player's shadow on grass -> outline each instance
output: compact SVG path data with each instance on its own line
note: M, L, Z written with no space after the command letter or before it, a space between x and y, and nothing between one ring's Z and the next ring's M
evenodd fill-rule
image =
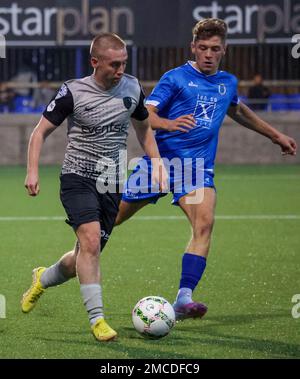
M91 356L93 355L92 348L99 352L99 358L103 350L119 353L118 357L122 358L137 359L143 358L166 359L182 359L187 358L187 356L177 352L163 350L170 346L175 345L166 343L166 340L148 340L137 337L138 346L136 347L128 346L128 340L120 331L120 335L116 341L108 342L98 342L91 337L90 341L74 339L68 337L58 338L53 338L37 337L38 340L50 343L72 345L72 346L77 345L79 348L84 346L85 350L88 345L91 350ZM152 352L151 346L156 347Z
M162 340L158 341L142 340L143 346L142 348L140 343L137 347L128 346L128 344L123 343L119 343L105 344L105 348L113 351L116 353L125 353L127 358L136 359L185 359L190 357L181 353L172 351L173 350L166 351L166 346L164 345ZM150 345L154 345L152 351Z
M235 325L252 323L255 321L260 320L271 319L286 318L287 316L287 311L283 311L279 313L250 314L234 315L207 316L204 320L211 321L215 321L219 324L214 324L217 325ZM214 326L210 324L209 326Z
M183 322L179 321L176 325L181 327L181 330L189 331L193 330L198 333L200 331L204 329L207 330L211 330L217 327L225 327L230 325L235 326L249 324L253 324L257 321L262 320L271 320L281 318L287 318L287 312L281 312L283 313L272 314L268 313L264 314L232 315L228 315L212 316L208 315L204 318L200 320L198 319L190 319Z
M208 338L202 338L202 343L208 345L216 345L225 349L235 349L244 350L255 353L259 352L264 354L261 354L261 358L300 358L300 346L295 344L291 344L277 341L269 340L258 339L249 337L245 337L233 335L227 335L219 333L204 333L210 337ZM251 358L251 352L248 357Z
M106 343L104 342L98 342L93 339L92 335L88 336L89 340L86 339L87 333L86 331L76 332L78 331L65 331L62 333L57 332L59 331L48 332L48 334L52 334L56 337L47 337L35 335L35 339L49 343L52 343L72 346L76 345L80 348L81 346L93 348L110 351L117 353L119 358L122 355L127 358L137 359L141 358L166 359L184 359L190 357L181 353L173 351L175 346L179 343L182 344L184 337L179 337L172 333L168 336L158 340L145 339L137 333L133 327L122 327L118 329L118 339L115 341ZM137 347L130 346L128 340L132 341Z
M152 340L144 339L137 334L133 327L124 327L118 328L119 339L115 342L107 343L100 343L93 340L91 335L89 341L85 336L87 335L86 331L64 331L52 338L46 338L42 336L35 336L42 341L81 347L88 345L94 352L99 348L102 350L111 351L119 355L123 355L127 358L156 358L165 359L172 358L176 359L192 358L191 354L187 348L187 355L173 350L179 343L181 347L194 345L196 347L200 345L204 348L209 345L217 347L224 350L224 358L229 355L225 352L231 349L240 350L244 350L243 357L260 356L263 358L300 358L300 346L296 344L288 343L266 339L260 338L246 337L238 335L239 331L235 331L235 335L229 333L227 327L231 325L238 328L238 325L253 324L255 329L255 322L259 320L282 318L286 318L286 312L277 314L241 315L212 316L201 320L189 320L185 322L178 323L168 336L160 340ZM132 341L136 347L130 346L128 340ZM199 354L198 359L202 358L200 351ZM213 358L213 356L209 357L205 356L203 358ZM240 334L245 333L241 329ZM57 335L57 331L52 333Z
M162 341L163 341L165 345L173 345L178 342L182 342L184 338L183 336L175 336L173 332L174 328L171 331L169 335L161 339L157 339L145 338L135 331L134 327L121 327L121 331L123 338L130 338L130 340L142 341L146 341L146 343L156 343Z
M223 326L227 327L230 325L235 326L249 324L253 323L253 330L255 330L255 322L258 320L273 320L277 318L286 318L287 316L286 312L274 314L266 313L268 314L246 315L237 315L217 316L207 317L200 328L201 320L193 320L188 324L181 323L182 325L177 328L177 332L185 334L194 331L195 336L197 332L197 337L195 340L195 344L200 338L203 344L223 346L225 348L239 349L265 353L268 358L300 358L300 345L271 340L262 338L260 339L249 337L245 337L221 332L220 330ZM194 339L189 337L190 343ZM191 324L195 322L195 327Z

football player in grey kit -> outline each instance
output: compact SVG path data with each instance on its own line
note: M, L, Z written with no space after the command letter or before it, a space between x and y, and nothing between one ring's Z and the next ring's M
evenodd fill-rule
M95 72L90 76L80 79L69 80L63 84L56 96L49 104L31 136L28 149L27 175L24 183L30 196L36 196L39 192L38 164L41 150L45 138L59 126L68 117L68 143L60 177L61 184L60 191L61 200L68 216L67 223L73 227L77 237L75 249L67 253L56 263L48 268L40 267L33 270L33 281L31 287L25 292L21 301L22 312L29 313L47 288L61 284L78 275L81 293L89 318L93 335L100 341L108 341L114 339L117 334L106 322L104 318L100 279L99 256L112 231L117 213L121 195L118 190L121 181L118 168L123 165L121 151L126 151L126 141L131 117L137 120L135 130L139 141L144 150L153 160L155 168L151 180L163 190L167 187L167 175L160 161L160 155L148 121L148 113L144 105L144 94L137 79L124 73L127 59L126 45L122 39L113 33L105 33L94 38L91 45L91 64ZM102 169L107 166L108 162L115 167L108 178L109 184L115 186L116 191L101 191L107 183L101 182Z

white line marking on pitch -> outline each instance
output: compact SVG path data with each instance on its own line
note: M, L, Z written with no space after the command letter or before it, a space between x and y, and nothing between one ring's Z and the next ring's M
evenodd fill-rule
M232 174L224 175L221 174L217 175L216 180L222 181L223 180L237 180L241 181L246 180L274 180L274 176L270 175L244 175ZM283 180L299 180L300 182L300 174L292 174L282 175L278 174L277 176L276 174L276 181Z
M300 215L294 214L290 214L286 215L216 215L216 220L300 220ZM5 217L0 217L0 221L4 222L19 221L63 221L67 217L59 216L26 216L22 217L12 216L3 216ZM186 220L186 216L136 216L132 218L132 220L141 221L158 221L163 220L161 221L168 220Z

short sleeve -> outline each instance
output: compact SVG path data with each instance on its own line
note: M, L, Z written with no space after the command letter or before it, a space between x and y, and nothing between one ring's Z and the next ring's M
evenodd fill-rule
M146 105L151 105L155 106L158 110L162 110L171 100L173 98L174 94L176 91L175 84L172 78L171 72L168 72L163 75L158 83L146 101Z
M66 84L63 84L57 93L56 96L52 99L43 113L43 116L54 125L59 126L69 115L73 113L74 103L72 94Z
M140 94L139 101L134 111L131 115L131 117L139 121L142 121L148 118L149 114L144 104L145 95L143 90L141 86L140 87Z

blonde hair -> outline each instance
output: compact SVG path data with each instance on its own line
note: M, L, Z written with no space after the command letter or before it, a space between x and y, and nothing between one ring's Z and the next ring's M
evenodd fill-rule
M93 40L91 44L90 51L90 55L93 57L97 57L99 56L101 51L106 50L110 48L114 50L118 50L122 49L126 47L126 43L117 35L113 33L103 33L98 35L93 39Z

